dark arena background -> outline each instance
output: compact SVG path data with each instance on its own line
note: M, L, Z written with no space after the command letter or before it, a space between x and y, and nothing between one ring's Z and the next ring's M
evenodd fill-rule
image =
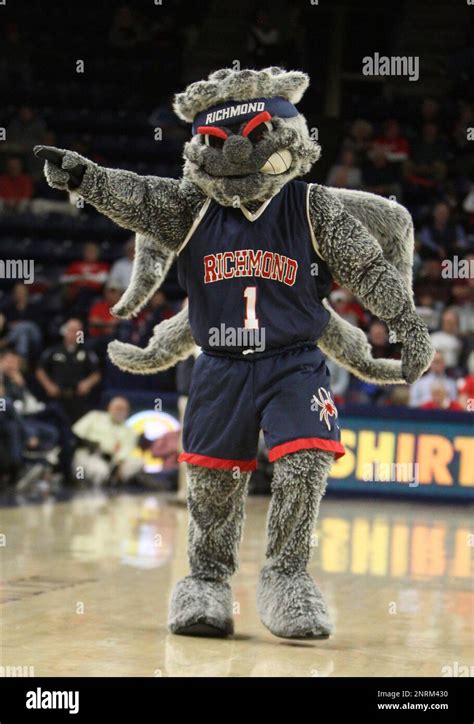
M396 720L386 703L399 702L398 721L473 721L461 708L465 679L474 675L472 586L474 445L474 4L463 0L384 2L324 0L220 1L38 2L0 0L0 570L2 582L0 657L0 721L59 720L60 712L31 712L24 704L28 690L81 690L84 721L93 711L91 683L79 677L108 677L109 706L125 706L132 676L145 701L173 693L164 680L200 678L201 695L234 679L259 679L268 699L275 698L277 679L284 688L305 680L317 718L319 700L334 714L359 712L365 721ZM134 375L120 371L106 356L111 339L145 347L156 325L180 312L186 299L174 266L139 316L123 321L109 313L130 282L136 238L73 194L50 188L32 148L39 144L75 151L101 165L146 175L179 178L182 173L182 150L192 131L172 111L173 94L221 67L262 69L273 65L306 71L312 81L299 106L323 152L304 181L367 191L398 201L410 211L415 225L414 295L417 312L426 321L436 353L430 369L413 386L368 384L328 359L346 455L334 463L313 539L310 570L323 589L336 629L330 640L298 643L275 638L261 624L255 608L255 588L265 556L265 528L272 470L263 441L250 483L239 569L233 579L235 636L221 640L171 635L166 624L169 599L176 581L187 573L186 465L178 463L181 427L195 356L155 375ZM401 350L384 323L369 313L352 293L333 282L328 298L337 313L365 332L375 358L400 358Z

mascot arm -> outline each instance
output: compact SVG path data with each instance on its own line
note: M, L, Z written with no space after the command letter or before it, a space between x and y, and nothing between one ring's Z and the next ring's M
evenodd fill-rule
M108 354L112 362L123 371L138 374L151 374L173 367L176 363L189 357L196 350L196 344L192 336L188 318L188 310L187 305L175 316L162 322L154 328L152 336L146 348L140 348L130 344L113 341L108 344Z
M385 258L378 242L357 219L344 209L340 201L327 189L317 186L311 190L309 208L310 219L319 251L337 282L357 295L369 311L386 322L402 345L402 370L404 378L409 384L416 381L430 365L433 355L433 348L427 328L415 311L413 300L400 273Z
M45 160L45 177L50 187L77 193L87 202L118 224L137 233L153 237L162 248L173 251L179 247L192 224L194 211L188 195L182 188L180 181L173 179L139 175L130 171L105 168L74 152L45 146L36 146L34 150L36 155Z
M149 300L153 294L161 285L174 260L175 256L172 252L166 251L157 245L155 239L137 234L136 238L135 255L132 274L129 286L118 302L111 310L114 316L127 319L137 315Z

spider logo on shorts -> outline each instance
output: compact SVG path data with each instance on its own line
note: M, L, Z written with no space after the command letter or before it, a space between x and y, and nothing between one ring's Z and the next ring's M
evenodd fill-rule
M317 404L317 406L321 408L319 417L320 421L324 420L329 431L331 428L329 417L333 417L337 418L338 415L336 407L331 397L331 393L321 386L318 390L318 396L313 395L312 402Z

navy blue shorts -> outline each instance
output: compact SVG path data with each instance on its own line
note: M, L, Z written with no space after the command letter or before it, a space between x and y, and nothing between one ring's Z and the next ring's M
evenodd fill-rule
M198 357L193 372L189 398L185 414L183 436L183 452L179 459L199 466L228 469L238 467L242 470L255 470L259 432L263 431L271 462L287 454L303 449L319 449L331 452L338 458L345 452L341 442L336 409L330 390L330 379L323 355L316 345L308 344L303 347L238 357L220 356L214 353L204 352Z

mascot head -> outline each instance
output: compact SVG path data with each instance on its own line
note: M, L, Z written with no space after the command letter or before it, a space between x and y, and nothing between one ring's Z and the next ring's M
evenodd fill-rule
M193 124L191 141L186 144L184 149L185 165L183 174L206 194L222 205L228 206L255 201L264 201L272 197L289 181L308 172L312 164L320 157L320 147L310 139L305 118L299 113L294 104L299 102L310 81L305 72L285 71L277 67L271 67L260 71L221 69L211 74L207 80L193 83L175 97L174 108L179 118Z

